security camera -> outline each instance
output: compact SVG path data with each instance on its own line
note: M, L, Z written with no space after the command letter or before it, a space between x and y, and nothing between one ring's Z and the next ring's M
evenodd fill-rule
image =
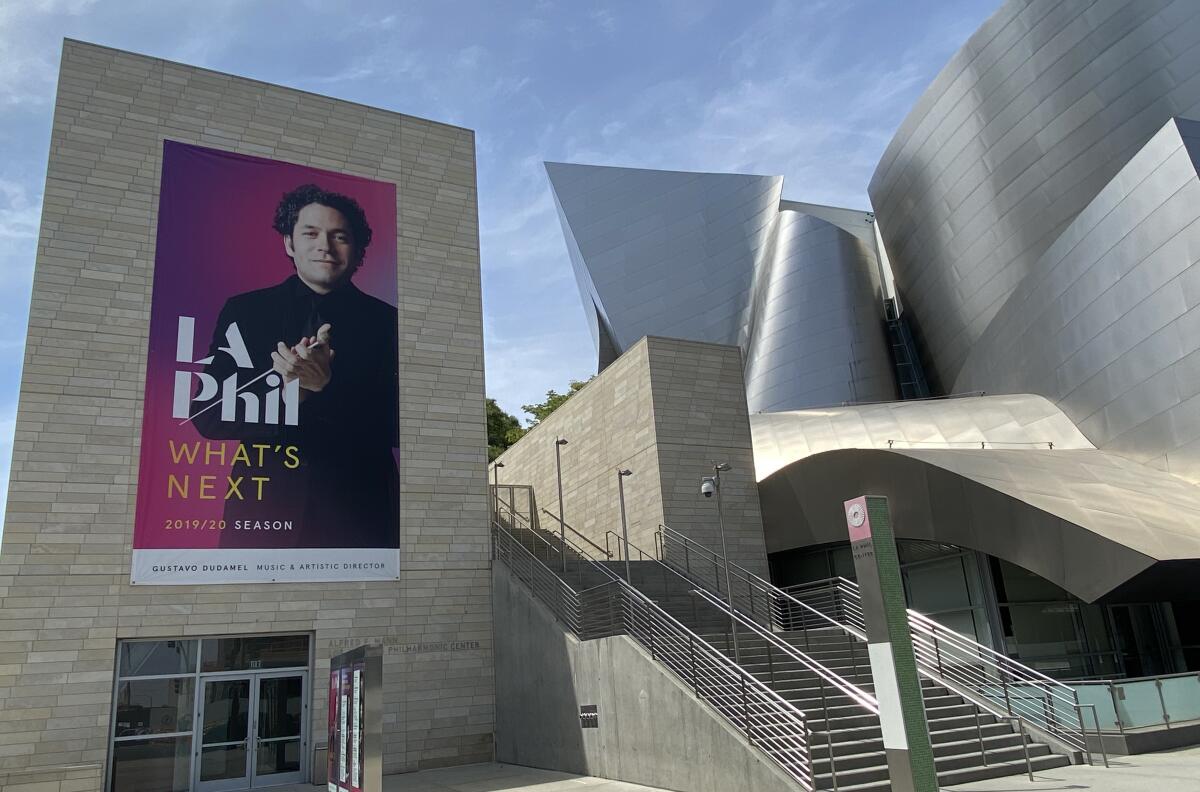
M706 478L702 479L701 492L705 498L711 498L715 490L715 486L712 478Z

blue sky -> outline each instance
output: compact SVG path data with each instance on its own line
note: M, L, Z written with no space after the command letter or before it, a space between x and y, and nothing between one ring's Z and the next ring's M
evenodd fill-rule
M912 104L955 50L999 6L999 0L796 0L784 2L677 0L601 3L569 2L253 2L242 0L130 2L86 0L0 0L0 242L6 248L0 309L0 492L5 494L61 39L68 36L473 128L477 136L488 394L521 418L520 406L594 373L595 357L541 162L547 160L669 169L784 174L786 198L867 209L866 184L888 140Z

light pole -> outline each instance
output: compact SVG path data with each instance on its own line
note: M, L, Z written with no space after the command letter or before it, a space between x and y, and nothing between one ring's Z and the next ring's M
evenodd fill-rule
M632 470L617 468L620 511L624 548L623 553L625 570L627 582L631 583L631 577L629 555L628 527L627 523L623 485L623 478L632 474Z
M730 611L731 631L735 660L740 666L740 656L738 640L736 619L734 615L735 608L732 591L730 563L727 550L726 535L723 518L723 512L720 473L733 469L726 463L720 463L713 461L713 468L714 473L712 477L707 477L702 480L701 490L705 497L710 497L715 493L717 504L718 517L723 559L725 568L726 588L726 596Z
M497 460L493 465L493 504L494 518L497 523L500 523L499 506L499 469L505 466L503 462Z
M567 570L567 561L565 535L565 524L563 498L561 463L561 458L560 451L562 446L568 444L568 440L556 436L555 443L556 469L559 510L560 534L560 545L562 560L562 569L565 574Z

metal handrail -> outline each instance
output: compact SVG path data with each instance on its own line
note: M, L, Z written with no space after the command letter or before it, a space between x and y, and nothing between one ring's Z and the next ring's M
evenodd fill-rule
M649 651L652 658L664 665L690 687L696 695L742 731L749 743L763 751L807 792L814 790L812 763L808 745L809 732L804 713L733 662L728 657L662 610L657 604L599 563L591 562L609 577L609 581L577 593L527 548L499 519L493 521L493 553L570 629L582 640L605 635L628 634Z
M726 602L705 589L695 589L693 594L724 614L731 616L753 633L792 660L799 663L848 697L852 702L875 715L879 714L878 700L871 694L838 675L823 664L811 658L757 623L735 609L731 610Z
M723 615L741 624L766 642L768 655L769 668L773 669L773 652L778 651L786 658L798 663L816 675L824 720L830 776L835 792L839 789L831 723L831 716L826 689L827 683L848 698L852 704L863 709L872 716L879 717L878 700L872 695L782 639L773 632L700 585L690 589L690 593ZM612 531L605 534L612 534L618 540L618 547L625 545L622 558L631 558L635 550L640 561L655 564L665 572L673 575L690 587L696 585L694 581L652 554ZM851 643L851 660L857 673L858 663ZM734 641L735 661L741 661ZM772 685L774 685L774 671L768 670ZM850 641L858 640L851 636Z
M605 554L606 558L612 559L612 554L604 548L602 548L568 523L557 515L542 507L540 511L553 519L562 525L565 529L584 541L598 552Z
M1085 726L1078 708L1079 703L1076 691L1063 683L1024 665L915 611L907 609L910 633L919 671L997 716L1022 718L1027 724L1051 735L1074 750L1086 750ZM802 597L811 601L826 592L820 603L835 602L838 610L854 623L861 619L861 598L857 584L842 577L818 584L806 584L801 587L789 587L786 591L794 593L803 588Z
M1076 750L1086 750L1085 728L1076 692L1070 687L909 609L909 626L919 672L940 683L996 716L1022 718ZM683 544L689 553L700 552L716 571L713 576L719 588L723 563L738 572L734 580L744 580L752 603L756 594L770 603L771 628L788 629L794 621L795 603L803 604L802 623L807 628L807 618L814 611L864 642L866 625L857 583L838 577L781 589L668 526L661 525L657 539L665 563L670 563L669 549L672 544Z
M1113 719L1118 731L1123 735L1127 727L1152 726L1163 725L1170 730L1173 722L1163 689L1163 681L1193 677L1200 678L1200 672L1192 671L1169 674L1151 675L1111 680L1107 679L1097 680L1073 680L1068 684L1077 694L1080 687L1101 687L1105 688L1112 703ZM1122 715L1123 707L1118 703L1126 698L1125 686L1154 682L1162 720L1158 723L1142 723L1137 726L1126 722ZM1094 705L1080 705L1093 707L1098 733L1100 730L1098 715Z
M860 641L865 640L865 623L859 618L848 624L827 614L734 563L728 565L737 571L737 577L730 577L734 582L744 584L746 595L741 598L736 591L731 595L736 605L740 599L749 601L741 609L750 613L767 627L788 630L793 628L798 619L806 636L810 618L827 627L834 628ZM724 576L721 572L725 561L718 553L661 523L655 539L660 560L669 566L673 566L666 534L683 543L688 550L698 552L714 565L711 582L701 575L699 569L693 569L688 558L684 560L684 575L703 585L711 585L718 594L724 593ZM760 601L764 604L755 606Z
M508 516L520 522L525 523L522 527L530 531L531 536L555 553L560 553L563 551L547 539L531 526L530 522L523 516L511 508L509 504L498 502L497 507L497 519L502 510L506 512Z

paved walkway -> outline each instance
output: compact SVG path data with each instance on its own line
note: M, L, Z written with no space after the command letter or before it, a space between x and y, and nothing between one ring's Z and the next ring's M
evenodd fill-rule
M1034 773L1035 781L1031 783L1026 775L970 783L949 788L949 792L1057 792L1061 790L1071 790L1101 792L1197 792L1200 788L1200 748L1193 747L1171 751L1133 756L1110 756L1110 768L1105 769L1099 754L1094 754L1097 766L1079 765Z
M1072 766L1036 773L1034 783L1021 775L945 788L945 792L1060 792L1066 790L1085 792L1195 792L1200 789L1200 747L1128 757L1110 757L1111 767ZM664 792L658 789L628 783L496 763L487 763L425 771L409 774L384 776L384 792ZM320 792L321 788L308 785L273 788L272 792ZM732 790L729 792L755 792L751 790Z
M658 789L629 783L498 763L486 763L425 771L384 777L384 792L534 792L641 792L666 792ZM322 788L308 785L271 788L273 792L320 792Z

